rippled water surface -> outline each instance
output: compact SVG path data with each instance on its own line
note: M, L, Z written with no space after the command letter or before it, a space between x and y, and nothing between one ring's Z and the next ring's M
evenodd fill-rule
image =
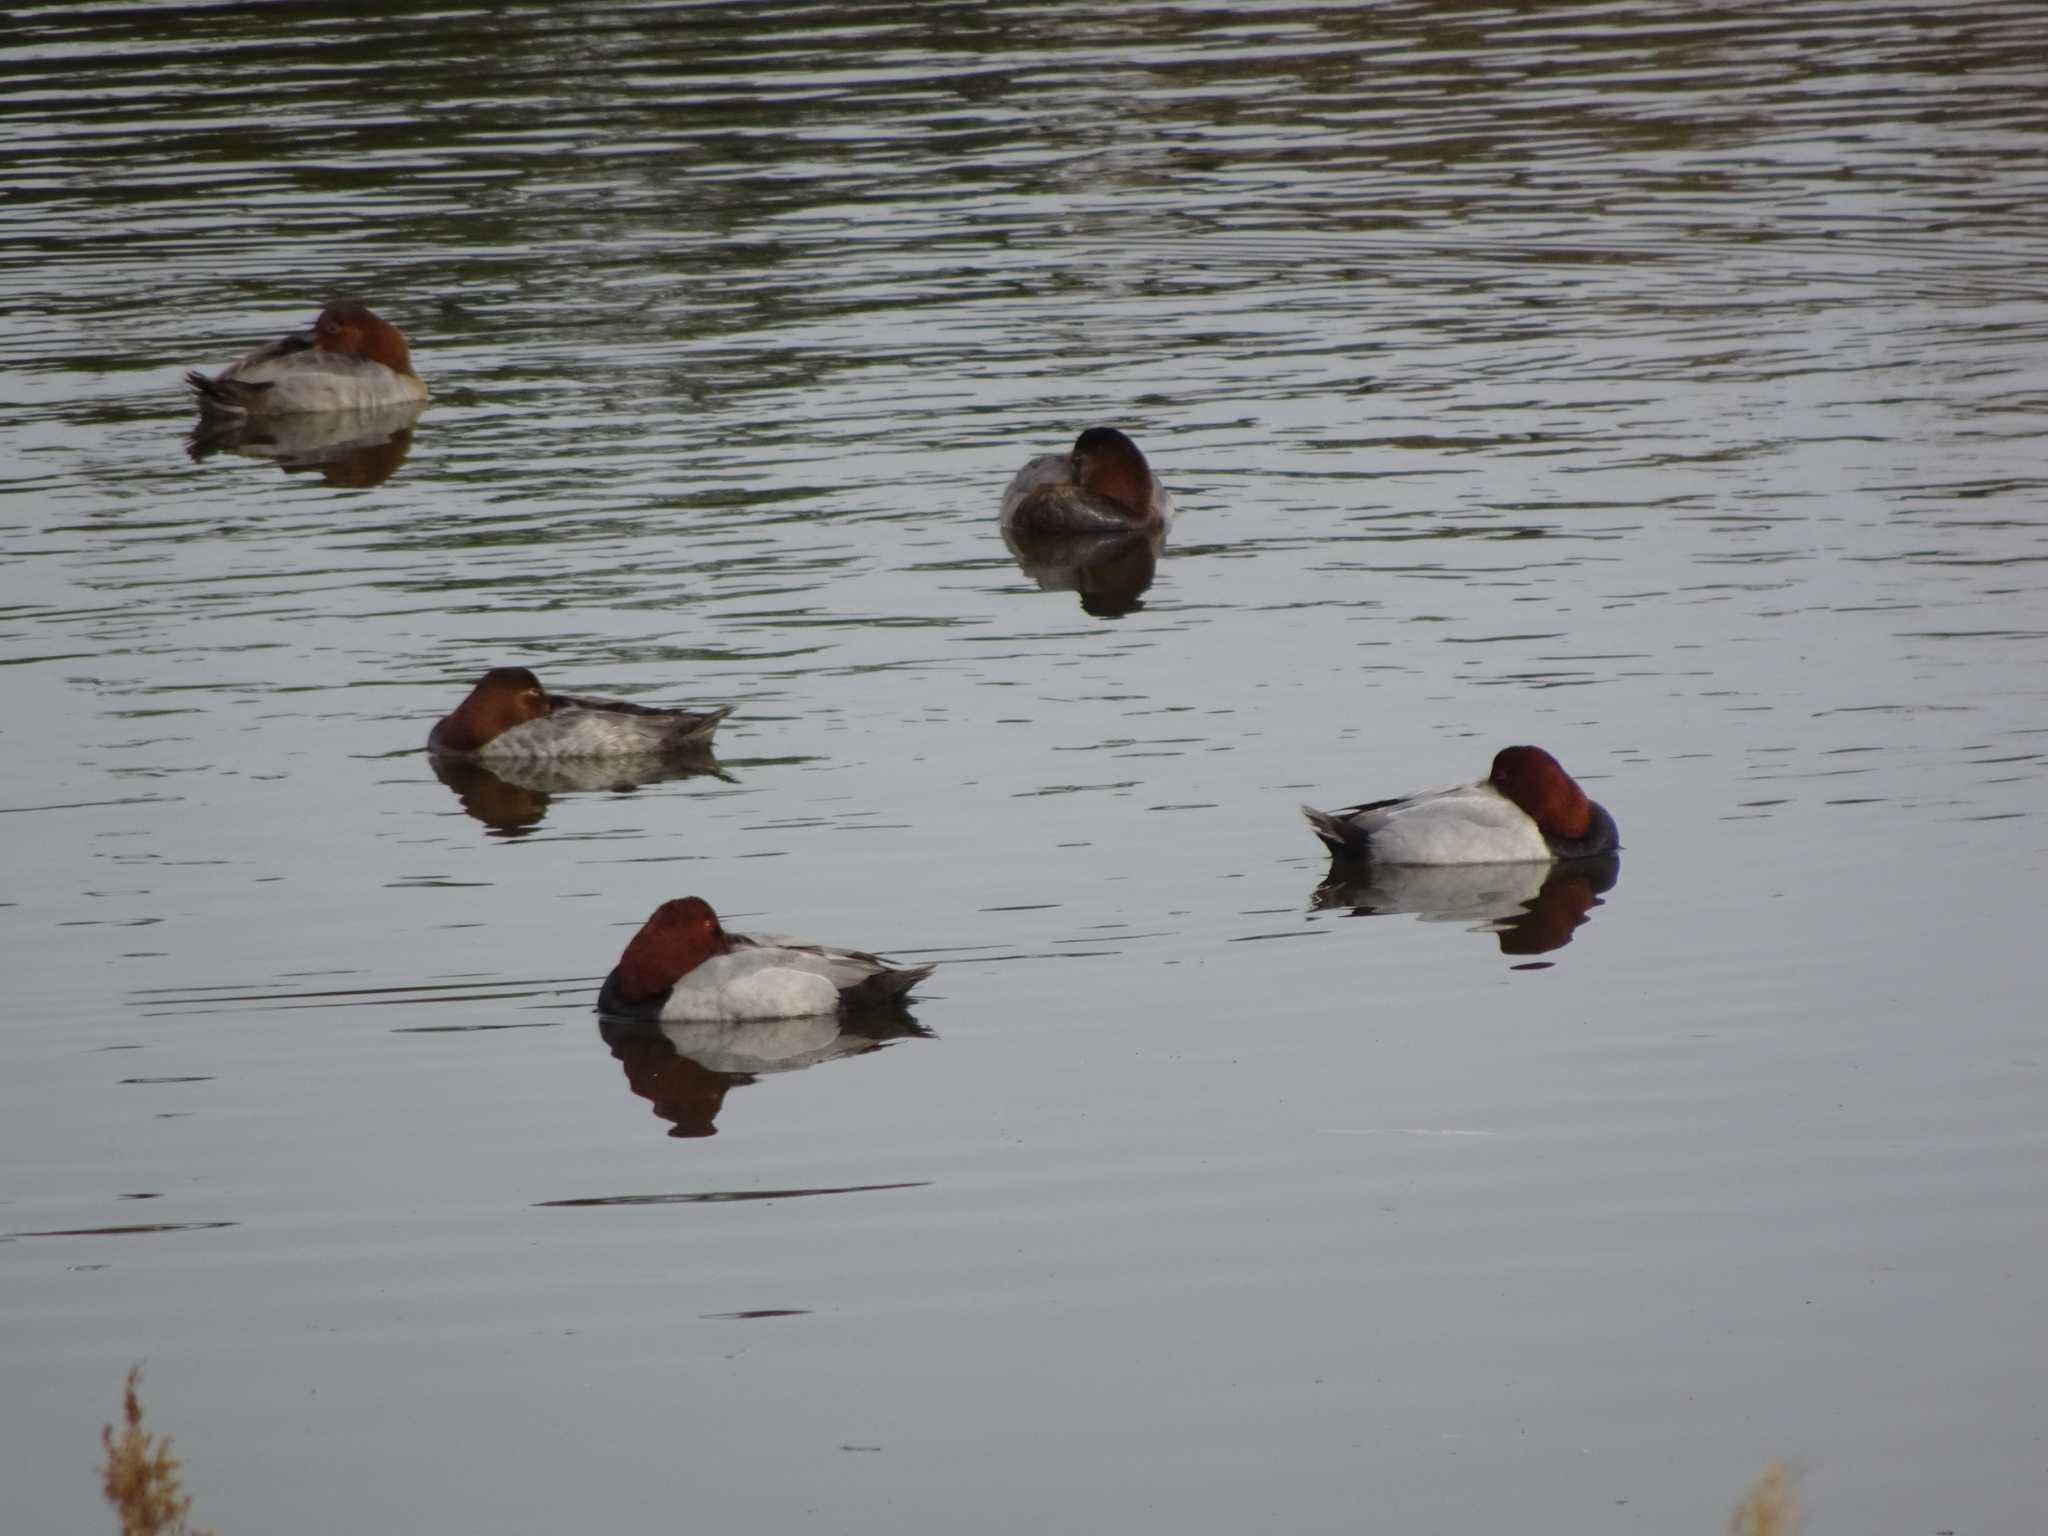
M10 1530L91 1529L97 1436L131 1362L218 1530L1448 1531L1709 1532L1769 1456L1801 1466L1814 1532L2030 1532L2048 1507L2043 986L2036 957L2048 732L2048 33L2034 4L1043 6L35 5L0 18L0 678L8 1009L0 1029L0 1475ZM696 892L728 919L941 963L909 1017L652 1035L596 1021L595 984L653 906ZM1623 827L1619 868L1335 885L1297 812L1473 777L1511 741L1549 746ZM437 778L419 743L482 669L517 662L560 689L734 710L717 771L630 785ZM329 295L361 296L408 331L432 403L347 445L262 441L191 457L179 377L303 324ZM1098 421L1132 432L1182 509L1166 545L1081 571L1012 558L994 513L1011 472Z

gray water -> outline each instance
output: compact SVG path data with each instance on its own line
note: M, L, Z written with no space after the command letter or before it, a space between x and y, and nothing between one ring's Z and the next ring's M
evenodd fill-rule
M0 1026L0 1494L9 1531L98 1529L97 1438L133 1362L208 1526L240 1533L506 1530L1709 1532L1770 1456L1799 1466L1815 1532L2037 1532L2048 1506L2043 987L2036 958L2048 728L2048 26L2034 4L1166 6L447 6L19 4L0 23L0 742L7 1010ZM595 983L658 901L693 892L751 925L940 962L908 1022L832 1040L783 1033L699 1053L598 1028ZM1622 825L1619 877L1415 899L1336 891L1297 811L1473 778L1514 741L1549 746ZM324 465L186 451L182 369L220 366L347 292L404 326L434 399L409 433ZM578 791L440 783L419 743L486 666L518 663L558 688L734 712L713 774ZM1095 421L1129 429L1183 509L1156 567L1084 596L1011 560L994 517L1008 475Z

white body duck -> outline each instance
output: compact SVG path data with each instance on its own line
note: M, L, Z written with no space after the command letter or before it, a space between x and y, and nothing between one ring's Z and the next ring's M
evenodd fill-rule
M716 725L729 713L730 705L705 713L653 708L620 701L548 693L528 668L497 668L486 673L459 706L431 729L426 750L439 756L474 759L485 764L514 764L572 758L666 757L707 754Z
M668 1021L711 1022L788 1018L837 1013L896 1002L934 967L902 967L871 954L811 943L781 935L752 936L725 932L711 906L695 896L664 902L638 931L603 984L597 1006L602 1014Z
M195 369L185 376L202 413L214 416L261 416L373 410L426 400L427 388L412 367L407 341L400 330L361 304L345 303L326 306L308 330L287 335L252 352L211 378Z
M1497 753L1488 777L1475 783L1326 812L1303 806L1302 811L1335 858L1396 865L1441 865L1515 863L1594 858L1613 853L1620 847L1616 825L1606 810L1591 800L1550 754L1535 746L1512 746Z
M1013 477L1001 501L1001 524L1005 535L1013 539L1129 532L1138 529L1164 528L1173 515L1173 504L1133 440L1115 428L1093 427L1082 432L1067 455L1048 454L1032 459Z

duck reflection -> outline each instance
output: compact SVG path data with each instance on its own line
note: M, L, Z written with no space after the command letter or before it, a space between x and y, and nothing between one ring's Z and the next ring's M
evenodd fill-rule
M187 440L188 453L196 463L220 453L273 462L286 473L313 472L333 486L365 489L382 483L398 470L409 452L414 425L425 403L411 402L372 410L311 412L269 416L203 418Z
M429 756L427 760L437 778L455 793L465 813L501 834L518 837L543 819L553 796L560 793L625 792L650 784L703 776L736 782L707 752L704 756L674 760L624 759L561 759L498 763L489 768L474 760Z
M898 1007L843 1017L818 1015L772 1020L705 1022L638 1021L609 1016L600 1017L601 1036L624 1068L629 1088L652 1105L655 1115L671 1123L670 1137L695 1138L717 1135L716 1119L730 1090L755 1083L763 1076L800 1070L836 1059L871 1052L898 1038L930 1038L930 1032L916 1023L905 1009Z
M1411 914L1425 921L1459 922L1496 935L1502 955L1533 956L1564 948L1618 880L1619 858L1611 855L1602 858L1544 863L1415 866L1359 865L1333 867L1311 900L1316 910L1349 909L1352 915Z
M1154 579L1157 560L1165 541L1165 526L1157 525L1120 533L1024 533L1006 525L1003 538L1023 574L1035 581L1042 590L1078 592L1083 610L1097 617L1117 617L1142 608L1142 596Z

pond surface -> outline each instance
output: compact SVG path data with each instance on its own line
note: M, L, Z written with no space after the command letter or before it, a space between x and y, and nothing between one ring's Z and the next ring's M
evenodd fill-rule
M2034 937L2048 860L2048 37L2034 4L557 6L25 4L1 20L0 593L6 1015L0 1026L0 1475L10 1529L94 1529L97 1443L130 1363L219 1532L412 1530L1709 1532L1770 1456L1801 1466L1815 1532L2035 1531L2048 1504L2047 1024ZM941 963L906 1020L682 1041L598 1026L595 985L657 902L692 892L755 926ZM1611 881L1516 872L1404 891L1321 889L1326 862L1297 812L1472 778L1513 741L1547 745L1618 818L1627 850ZM188 457L181 370L222 365L350 293L405 327L434 398L419 420L333 459L287 443ZM721 771L622 787L442 782L418 749L431 722L500 663L573 691L735 712L718 733ZM1128 429L1181 507L1164 551L1094 575L1018 565L995 525L1008 476L1096 421Z

